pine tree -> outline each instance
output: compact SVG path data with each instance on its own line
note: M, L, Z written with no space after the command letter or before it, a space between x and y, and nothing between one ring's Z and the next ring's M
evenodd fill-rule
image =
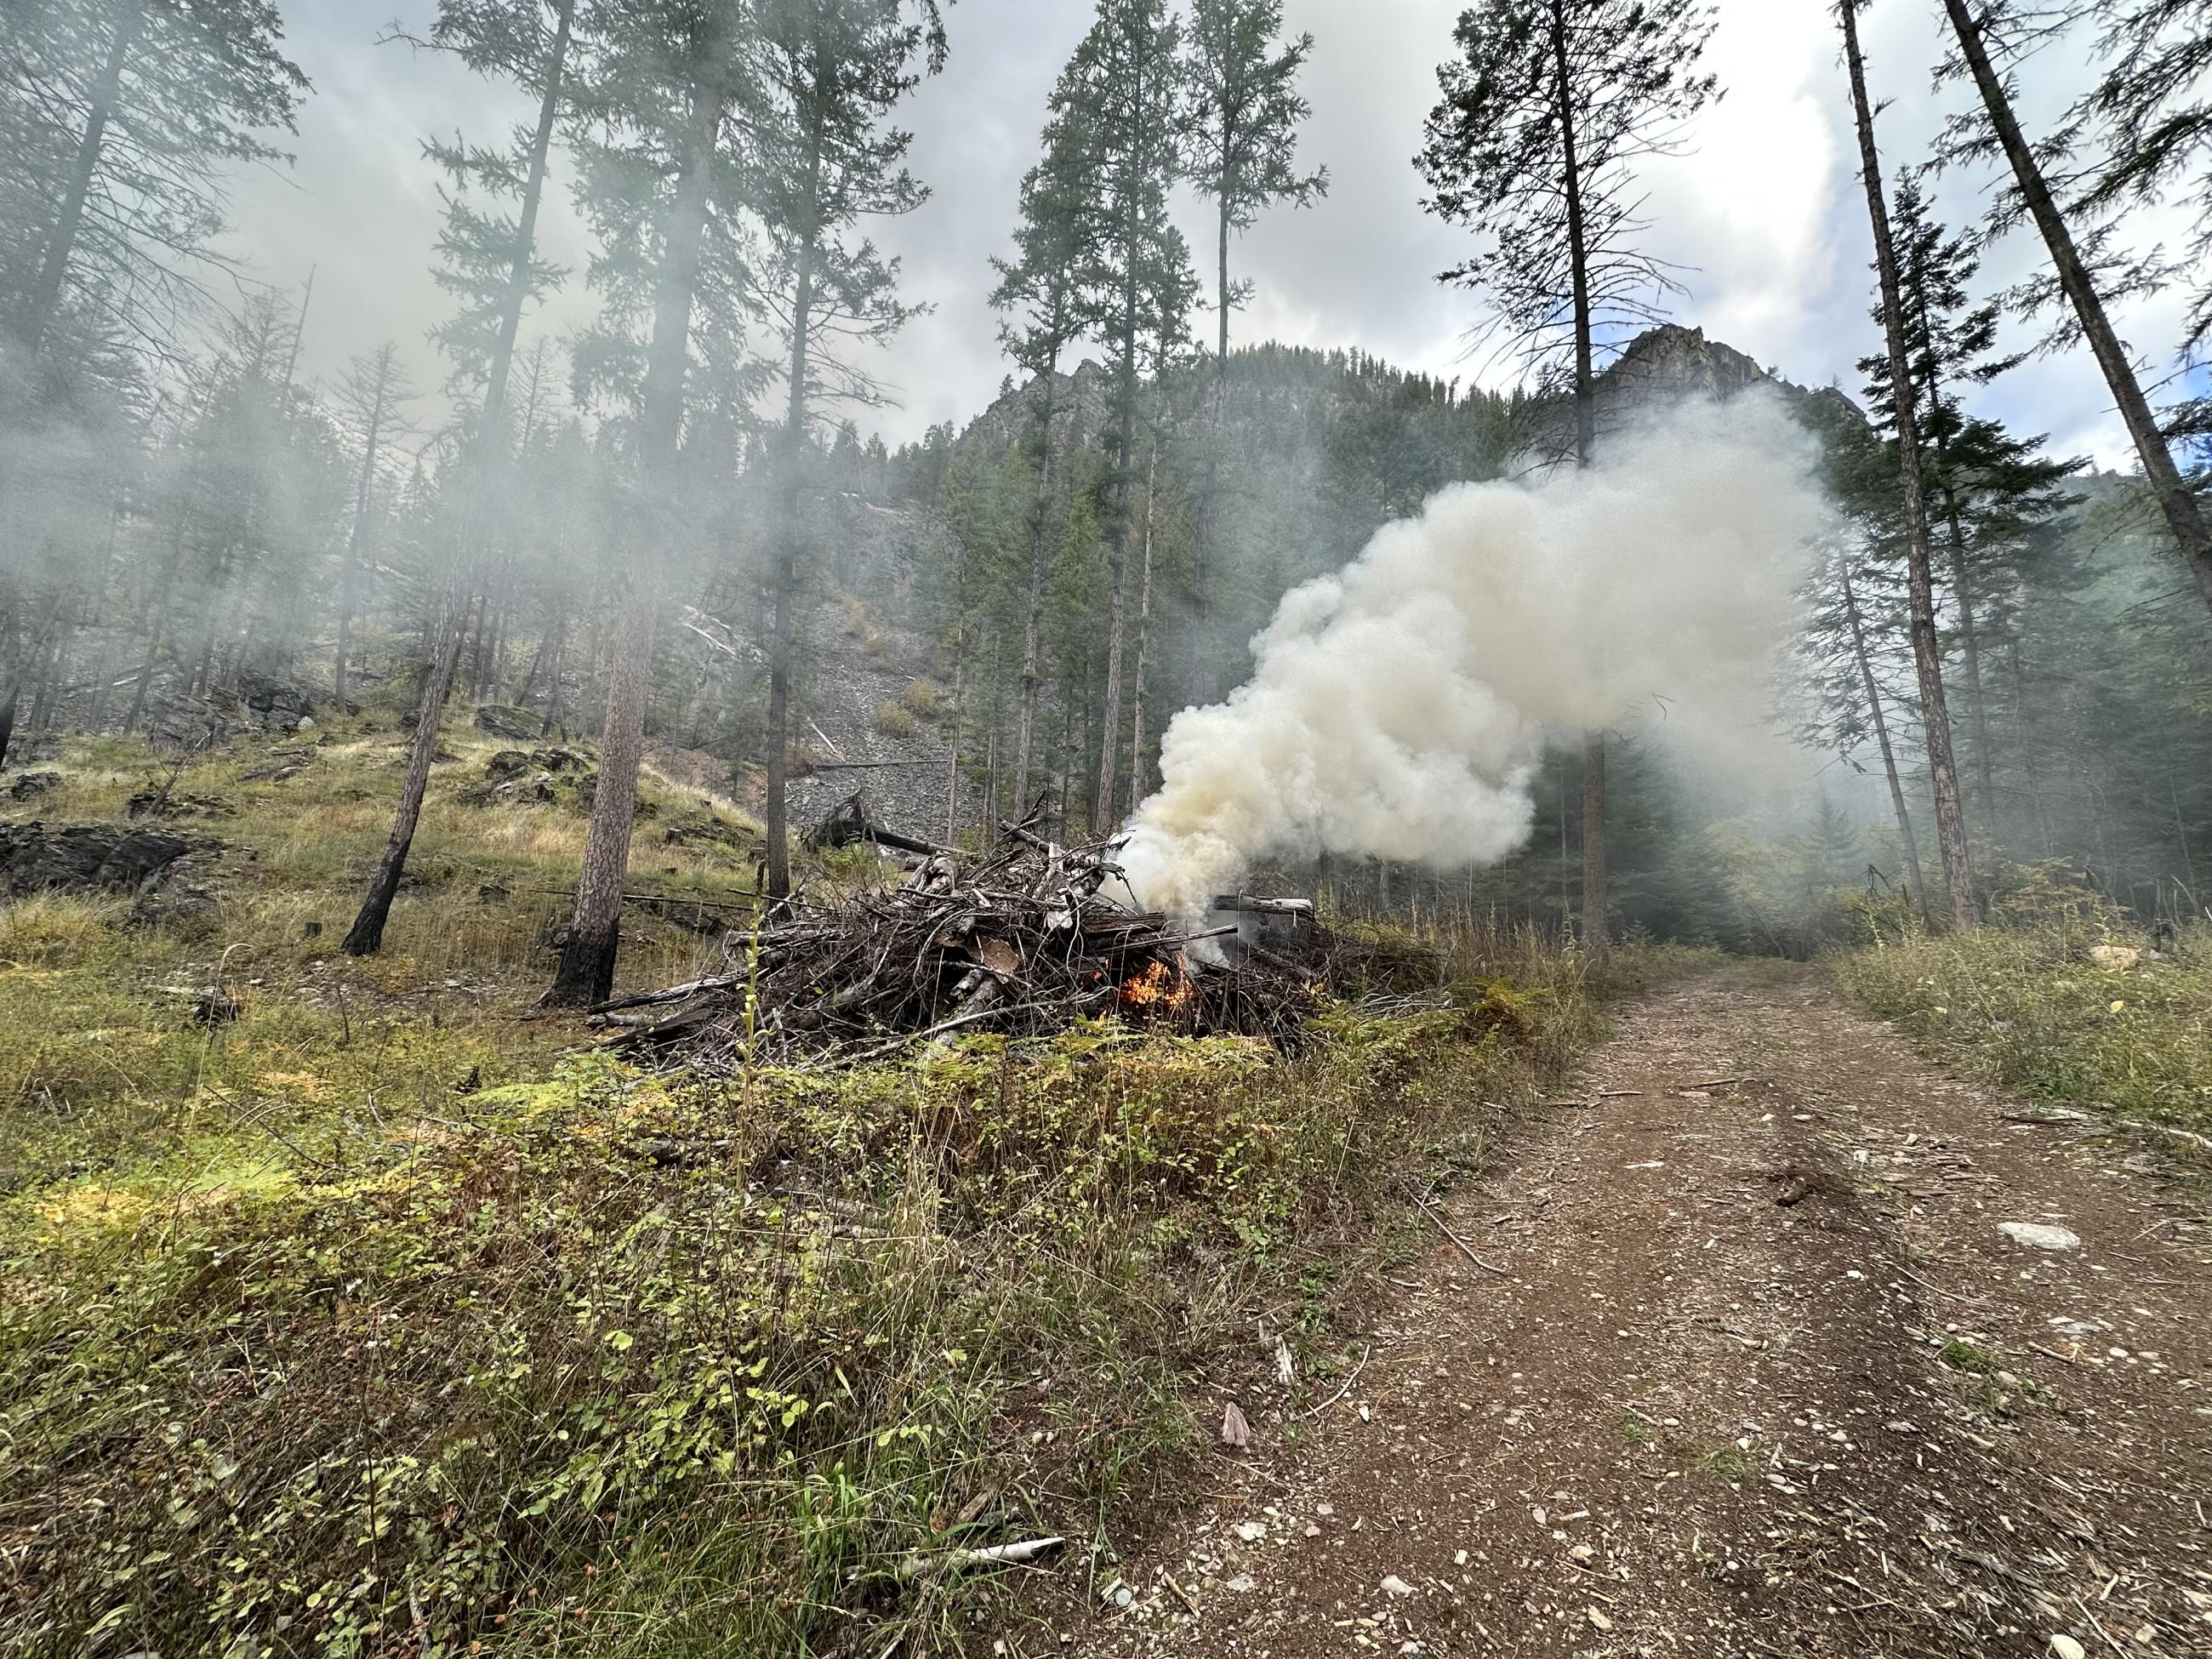
M1109 585L1103 677L1096 742L1096 781L1091 803L1093 828L1106 829L1116 811L1127 608L1128 554L1134 524L1135 459L1141 436L1143 357L1150 342L1179 338L1197 286L1186 242L1170 216L1170 191L1184 163L1178 139L1180 25L1164 0L1099 0L1094 26L1077 49L1053 97L1053 113L1066 116L1088 142L1087 164L1093 175L1091 261L1083 277L1094 331L1109 353L1112 380L1107 441L1112 462L1104 506Z
M431 40L481 72L510 78L539 95L538 119L502 153L453 143L425 145L460 189L447 195L437 281L462 299L462 311L434 333L454 366L454 383L483 387L473 441L462 461L461 499L453 533L459 545L446 591L427 635L415 732L390 835L341 949L357 956L377 952L402 878L435 757L440 726L459 671L473 585L479 580L479 543L499 514L510 448L509 391L522 313L562 273L538 255L537 228L555 131L568 94L575 0L554 0L550 29L540 0L443 0ZM469 199L469 188L520 203L515 219L487 215Z
M1877 264L1891 386L1908 576L1911 640L1935 809L1936 836L1954 925L1962 933L1978 923L1964 817L1958 787L1935 616L1929 533L1917 422L1896 252L1883 190L1856 22L1860 0L1842 0L1839 8L1850 88Z
M2001 307L1993 301L1973 306L1966 297L1980 262L1971 243L1934 221L1918 183L1908 176L1894 191L1893 235L1898 252L1898 288L1932 532L1941 529L1955 614L1980 815L1985 825L1996 823L1996 758L1984 661L1989 605L2010 586L2008 566L2029 530L2063 505L2058 482L2078 464L2040 459L2040 439L2016 440L1996 420L1968 414L1960 392L1963 386L1986 386L2021 361L1996 353ZM1896 403L1886 356L1862 359L1869 402L1884 429L1895 435Z
M1439 280L1489 292L1498 321L1528 366L1555 370L1564 358L1572 388L1575 463L1589 465L1595 440L1595 360L1602 337L1659 317L1665 295L1678 286L1662 261L1640 248L1632 170L1638 160L1675 152L1682 125L1718 94L1717 80L1695 70L1715 22L1705 0L1498 0L1462 13L1454 34L1459 54L1437 70L1443 98L1429 116L1418 164L1433 194L1424 205L1443 220L1480 229L1491 246ZM1583 771L1583 941L1601 951L1609 940L1605 847L1605 733L1587 736Z
M762 61L746 112L757 149L752 190L766 240L756 289L781 336L785 404L770 580L769 696L765 817L768 893L780 898L791 890L786 798L794 623L804 530L801 516L813 450L811 423L824 402L876 402L877 388L858 365L824 349L826 341L877 342L890 337L915 312L898 297L899 264L854 230L865 219L908 213L928 195L903 166L911 137L886 125L890 112L919 82L914 62L925 46L926 25L908 22L901 0L760 0L754 11Z
M703 344L728 356L750 284L739 216L746 204L748 157L736 149L729 119L751 76L732 0L641 0L595 21L592 81L583 99L599 131L583 145L579 200L601 240L590 274L606 301L601 325L578 351L578 379L586 388L613 398L627 417L619 436L629 472L614 568L619 590L594 802L575 901L546 1005L573 1007L604 1000L612 984L647 708L661 586L667 551L689 539L678 466L693 358L696 309L708 317Z
M7 31L8 116L1 122L9 223L0 239L0 311L15 349L29 357L46 352L63 313L78 308L155 344L173 340L177 314L204 305L205 273L222 261L215 246L229 176L237 167L288 159L262 135L290 130L309 82L283 53L281 15L267 0L14 0Z
M2133 204L2160 204L2179 187L2196 207L2196 224L2188 251L2194 264L2196 290L2185 326L2185 349L2199 354L2212 337L2212 0L2092 0L2092 11L2103 26L2097 49L2104 64L2096 87L2075 106L2066 140L2070 150L2094 136L2104 155L2078 205L2093 216Z
M1296 82L1315 45L1310 33L1282 44L1281 0L1194 0L1184 63L1188 178L1214 204L1217 246L1215 306L1217 331L1210 448L1199 503L1194 564L1191 580L1194 614L1190 697L1194 705L1208 701L1210 568L1219 483L1218 455L1227 386L1231 313L1249 299L1250 282L1231 283L1230 254L1232 238L1249 228L1265 209L1280 201L1307 207L1327 193L1327 168L1302 175L1295 164L1297 131L1311 112Z
M1018 810L1026 809L1035 762L1044 593L1049 568L1057 443L1054 429L1059 362L1069 345L1093 325L1081 276L1095 264L1097 222L1085 208L1091 191L1089 135L1079 128L1079 113L1072 105L1054 114L1044 130L1042 158L1023 179L1013 258L992 260L999 279L990 301L1001 316L1001 348L1030 377L1037 392L1029 441L1035 453L1036 485L1030 512L1027 592L1013 777Z
M1983 3L1978 14L1964 0L1942 0L1960 53L1955 70L1971 80L1982 103L1987 131L1954 135L1953 153L1969 154L1990 146L2002 155L2013 175L2021 210L2033 222L2053 263L2056 278L2111 392L2175 545L2207 607L2212 607L2212 520L2181 473L2144 393L2136 368L2109 319L2106 303L2080 242L2013 110L2011 88L1990 46L2012 19L2010 0ZM2166 167L2145 149L2136 155L2138 169L2130 173L2124 153L2118 179L2123 194L2134 179L2154 188ZM2123 107L2150 117L2163 103L2138 93L2123 99ZM2186 142L2167 154L2176 158L2193 153Z

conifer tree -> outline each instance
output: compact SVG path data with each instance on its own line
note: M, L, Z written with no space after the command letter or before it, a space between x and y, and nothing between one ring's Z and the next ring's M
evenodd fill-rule
M2009 586L2008 566L2032 526L2049 518L2063 502L2058 483L2075 464L2039 458L2040 439L2015 439L1999 422L1966 411L1960 388L1989 384L2021 361L1996 353L2001 307L1994 301L1972 305L1966 297L1980 262L1967 238L1948 234L1933 217L1917 182L1908 175L1895 190L1893 228L1898 256L1898 285L1932 533L1944 546L1958 638L1979 811L1985 824L1996 817L1995 750L1984 665L1987 600ZM1862 359L1870 406L1887 431L1896 433L1896 400L1886 356Z
M1194 615L1191 701L1201 704L1208 699L1209 571L1219 487L1219 442L1227 386L1231 313L1249 299L1251 283L1231 281L1231 238L1249 229L1265 209L1280 201L1307 207L1327 192L1328 170L1298 173L1295 154L1298 131L1311 112L1296 82L1315 45L1310 33L1284 43L1281 0L1194 0L1185 49L1188 176L1213 203L1216 234L1216 346L1209 454L1199 500L1192 585Z
M1033 772L1040 689L1042 609L1048 572L1055 474L1058 363L1069 345L1092 326L1082 275L1094 264L1096 222L1085 207L1091 188L1089 136L1079 129L1079 113L1071 106L1054 113L1044 130L1042 157L1022 180L1014 256L992 261L999 279L990 301L1001 316L1000 346L1037 387L1029 441L1035 454L1036 486L1030 508L1028 574L1012 791L1018 810L1026 809Z
M437 281L463 301L461 313L433 332L454 365L453 382L483 388L473 440L462 460L461 496L453 532L459 545L427 640L413 740L390 836L341 948L356 956L377 952L405 867L435 756L441 722L458 672L482 533L499 516L510 447L509 391L522 316L528 305L562 276L538 252L537 228L555 132L569 93L576 0L552 0L550 19L540 0L443 0L431 40L485 75L510 78L538 94L538 118L503 151L433 141L425 149L460 188L447 195ZM469 198L471 187L497 198L517 198L516 217L487 214Z
M1574 463L1589 465L1595 441L1595 362L1601 349L1627 326L1658 319L1666 295L1678 286L1662 261L1641 248L1632 170L1637 161L1676 150L1683 125L1718 93L1716 79L1696 67L1715 22L1705 0L1498 0L1462 13L1454 34L1458 53L1437 70L1442 98L1429 116L1418 165L1433 193L1424 205L1445 221L1478 229L1489 246L1438 280L1487 291L1496 307L1498 324L1528 366L1565 375L1572 389ZM1604 732L1586 737L1583 775L1583 939L1601 951L1607 944Z
M1961 933L1974 928L1978 918L1955 767L1935 615L1930 542L1921 447L1897 256L1883 190L1856 20L1861 0L1841 0L1838 9L1844 35L1847 73L1879 276L1901 495L1913 655L1935 809L1936 836L1954 924Z
M290 131L309 82L283 52L283 18L270 0L11 0L8 28L8 113L0 122L8 222L0 236L0 318L15 349L28 356L44 353L64 311L81 307L157 349L174 340L178 314L201 307L206 271L222 262L215 246L229 177L239 166L287 159L265 135Z
M2011 0L1985 0L1978 11L1965 0L1942 0L1960 53L1953 71L1970 79L1979 98L1985 130L1971 123L1953 133L1949 153L1966 155L1992 148L2003 157L2014 177L2019 207L2035 225L2052 262L2056 279L2107 385L2179 555L2206 605L2212 608L2212 519L2176 463L2125 347L2113 326L2090 261L2013 108L2013 88L1991 46L2015 20ZM2154 189L2212 137L2212 113L2201 100L2190 106L2185 90L2203 65L2202 31L2193 44L2184 28L2175 56L2160 52L2163 34L2139 42L2166 64L2166 71L2115 94L2115 111L2124 143L2136 117L2147 122L2137 143L2121 150L2117 168L2107 176L2118 195L2140 188ZM2176 141L2169 147L2151 137L2169 113L2179 126L2165 126ZM2165 22L2164 8L2152 7L2136 21ZM2177 69L2191 79L2169 82L2166 76ZM2177 94L2179 106L2169 110L2168 94Z
M765 828L767 891L780 898L791 890L786 793L796 600L803 537L802 511L812 455L811 423L823 404L878 401L873 380L839 348L889 338L915 311L898 295L899 262L854 232L864 219L911 212L928 194L903 166L911 136L886 125L890 113L919 81L915 63L930 33L926 23L908 21L902 0L758 0L754 10L761 68L749 85L745 114L756 148L753 193L765 240L755 290L784 344L775 368L783 380L784 404L769 587L771 610Z
M751 78L735 0L640 0L596 20L592 82L584 98L598 131L580 147L584 165L578 198L601 240L590 274L606 300L601 325L579 349L577 377L587 390L610 398L627 417L621 436L628 490L613 565L619 592L593 807L574 908L546 1004L570 1007L603 1000L612 987L665 563L671 548L688 539L678 468L693 358L696 307L712 296L707 343L728 355L750 282L740 216L746 205L750 156L739 150L729 118Z
M1105 502L1108 600L1101 705L1095 732L1096 781L1091 804L1093 828L1104 830L1115 815L1127 614L1129 551L1134 528L1135 458L1140 440L1142 361L1149 342L1182 337L1197 284L1187 244L1170 215L1170 192L1184 164L1178 137L1180 26L1165 0L1099 0L1094 23L1072 58L1053 96L1052 111L1084 137L1092 186L1086 207L1094 219L1083 281L1092 330L1109 353L1112 379L1107 444L1112 463Z

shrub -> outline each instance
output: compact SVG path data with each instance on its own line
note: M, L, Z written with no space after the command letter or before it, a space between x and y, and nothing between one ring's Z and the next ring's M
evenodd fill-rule
M882 736L896 740L909 739L916 735L918 726L914 715L899 702L885 702L877 708L873 720L874 729Z

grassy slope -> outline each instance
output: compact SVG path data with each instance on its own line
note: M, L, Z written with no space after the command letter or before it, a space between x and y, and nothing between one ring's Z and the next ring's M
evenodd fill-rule
M2212 929L2198 928L2160 957L2148 954L2149 940L2090 921L1983 929L1965 937L1913 937L1841 958L1837 969L1845 988L1949 1064L2033 1097L2096 1109L2127 1119L2201 1133L2212 1130ZM2091 951L2110 943L2143 952L2130 966L2108 966L2092 958Z
M1344 1266L1389 1230L1392 1182L1474 1157L1490 1103L1532 1091L1591 1035L1598 993L1571 963L1528 942L1462 941L1460 1007L1387 1019L1322 1009L1312 1051L1290 1063L1243 1042L1141 1039L1108 1024L1013 1053L987 1039L933 1065L715 1079L638 1073L574 1048L574 1026L518 1020L544 969L535 940L572 873L584 821L573 806L434 808L386 959L356 965L328 953L382 832L397 739L349 729L295 779L249 783L257 750L221 755L177 787L228 800L221 910L184 936L125 930L113 905L40 899L0 910L0 1106L13 1184L0 1220L0 1647L12 1652L541 1653L825 1653L873 1623L945 1629L980 1583L901 1571L913 1553L1053 1530L1092 1538L1211 1434L1183 1404L1194 1375L1246 1368L1255 1311L1305 1349L1300 1390L1334 1388L1328 1316ZM638 885L725 895L741 872L739 849L661 839L697 802L665 790L641 835ZM65 757L69 792L36 803L53 823L112 812L151 766L106 744ZM689 971L697 943L650 927L626 953L625 979L648 983ZM204 1030L164 988L221 982L246 1002L236 1024ZM1255 1382L1246 1404L1265 1434L1303 1397ZM457 781L491 747L455 732ZM1627 951L1615 983L1655 964Z

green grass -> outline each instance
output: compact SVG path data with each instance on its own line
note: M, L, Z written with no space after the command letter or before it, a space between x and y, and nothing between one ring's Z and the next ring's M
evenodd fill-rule
M1197 1462L1214 1431L1191 1382L1238 1375L1264 1433L1276 1384L1248 1338L1260 1311L1304 1347L1304 1389L1324 1388L1340 1300L1361 1295L1358 1261L1399 1237L1403 1175L1477 1164L1485 1103L1529 1097L1595 1034L1602 1000L1681 968L1683 958L1632 946L1597 968L1530 936L1375 937L1366 972L1452 985L1452 1006L1385 1017L1324 1001L1296 1060L1249 1042L1143 1036L1108 1022L1020 1046L982 1036L925 1066L647 1074L576 1047L574 1024L523 1018L546 970L537 931L561 909L584 825L575 803L471 805L457 798L495 746L455 730L386 957L353 963L332 950L383 831L398 739L363 722L336 732L299 779L252 781L263 744L216 754L176 786L225 802L216 911L173 929L131 928L117 902L46 897L0 907L0 1510L9 1517L0 1647L11 1653L813 1654L908 1638L931 1651L998 1582L908 1569L945 1548L1050 1531L1098 1538ZM698 797L649 781L633 889L726 897L749 852L710 836L665 840ZM50 823L110 814L156 769L144 751L112 743L64 756L65 790L36 804ZM625 944L626 982L684 977L699 959L694 937L646 923ZM205 1028L172 988L236 995L238 1019Z
M2150 956L2148 939L2089 921L1988 927L1964 936L1913 936L1838 959L1835 970L1844 988L1951 1066L2027 1096L2199 1133L2212 1130L2212 929L2192 928L2160 958ZM2131 966L2107 966L2091 953L2107 944L2144 952Z

